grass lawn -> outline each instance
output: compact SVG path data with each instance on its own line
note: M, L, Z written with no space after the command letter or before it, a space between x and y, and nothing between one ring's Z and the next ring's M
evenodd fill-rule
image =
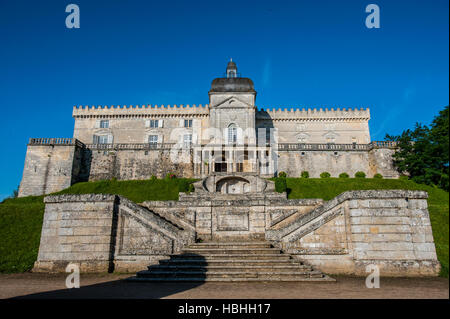
M442 266L441 276L448 277L449 251L449 194L443 190L405 180L371 179L340 179L336 178L320 179L287 178L288 198L321 198L328 200L347 190L382 189L397 189L424 190L429 193L428 205L438 257ZM6 273L23 272L31 269L37 257L44 210L43 196L31 196L23 198L8 199L0 204L0 229L3 239L0 243L0 273ZM178 191L186 191L189 184L195 180L191 179L159 179L157 180L129 181L104 181L81 183L76 184L56 194L74 194L101 193L118 194L138 203L147 200L178 200Z

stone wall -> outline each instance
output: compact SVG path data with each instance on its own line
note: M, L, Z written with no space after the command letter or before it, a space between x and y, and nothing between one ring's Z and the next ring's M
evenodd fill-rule
M101 180L116 178L120 180L137 180L148 179L153 175L162 178L169 173L174 173L178 176L183 177L193 177L194 173L193 169L192 156L190 150L184 151L156 150L151 149L147 150L140 149L132 150L118 150L86 149L84 152L83 166L85 169L86 179L90 181ZM180 162L174 163L173 159Z
M326 172L330 173L332 177L337 177L342 173L346 173L353 177L356 172L361 171L365 173L367 177L371 178L377 173L381 174L384 178L398 178L399 175L394 166L392 160L392 154L396 151L393 149L373 149L369 151L292 151L288 152L280 151L278 159L277 168L278 172L285 171L289 177L300 177L302 171L308 171L311 178L319 178L321 173Z
M307 261L325 272L336 274L353 274L362 275L366 274L366 266L370 264L379 265L381 275L392 276L438 275L440 269L440 265L437 259L429 216L427 208L427 193L422 191L409 191L394 190L390 191L356 191L346 192L320 206L283 227L278 229L272 228L266 231L266 238L278 243L281 248L303 260Z
M19 190L19 196L40 195L59 191L81 181L87 181L108 180L114 178L121 180L139 180L148 179L153 175L163 179L168 173L175 173L178 177L197 178L208 176L213 168L213 162L208 166L198 157L194 164L194 152L202 153L198 150L166 147L162 146L155 149L127 144L118 148L117 144L107 145L100 145L88 147L80 143L78 144L53 144L39 145L29 144L25 161L23 176ZM287 173L289 177L299 177L302 171L308 171L311 178L318 178L322 172L329 172L332 177L338 177L340 173L347 173L353 177L356 172L361 171L366 173L367 177L373 177L376 173L380 173L386 178L398 178L399 174L393 166L392 155L395 150L391 148L374 148L369 150L307 150L279 151L272 154L270 166L265 167L262 163L266 160L261 157L261 165L252 162L250 170L259 170L261 176L270 177L279 172L283 171ZM236 169L236 163L228 167ZM264 156L263 152L258 156ZM266 171L267 167L271 169Z
M276 224L281 215L288 216L295 214L304 214L320 204L322 200L318 199L286 200L284 194L277 194L269 195L265 194L231 195L217 193L200 195L196 194L186 195L180 192L180 201L148 202L143 203L147 208L159 214L176 214L179 218L188 220L194 226L198 238L205 240L264 240L266 228L270 225Z
M38 195L47 194L61 190L70 186L75 182L77 182L78 174L81 168L81 158L82 156L80 147L74 144L50 144L46 145L28 145L22 179L19 188L19 197L34 195Z
M44 198L46 204L38 258L32 271L39 272L63 272L68 263L75 263L79 265L82 272L104 272L109 271L130 272L144 269L148 265L179 251L185 245L194 240L194 232L186 231L142 207L122 197L114 195L101 195L89 194L87 195L67 195L51 196Z
M267 192L243 194L228 194L201 192L180 195L180 201L164 201L146 202L138 205L122 197L113 195L70 195L50 196L45 198L46 206L39 253L34 271L63 271L68 263L77 263L81 265L81 270L86 272L113 271L131 272L143 269L180 251L183 247L197 239L208 241L234 241L267 240L291 255L327 273L338 274L366 275L366 265L379 265L381 276L433 276L439 273L440 265L437 259L427 205L427 193L422 191L381 190L375 191L354 191L346 192L327 202L317 199L286 200L285 194Z

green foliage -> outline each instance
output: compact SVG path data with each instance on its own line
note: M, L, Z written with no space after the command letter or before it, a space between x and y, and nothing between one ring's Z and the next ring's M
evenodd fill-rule
M43 196L35 197L14 198L7 199L0 204L0 232L2 235L0 246L0 273L12 273L30 271L37 258L44 212Z
M309 172L307 171L302 171L301 174L301 178L309 178Z
M393 140L398 142L399 150L393 156L393 161L395 166L400 173L408 172L411 180L428 185L436 185L442 189L449 190L449 108L447 105L434 119L430 127L416 123L415 129L403 131L401 135L397 136L386 135L386 139Z
M348 174L344 172L344 173L339 174L339 178L349 178L349 174Z
M278 173L278 177L282 178L286 178L287 176L286 172L282 171Z
M383 179L383 176L380 174L378 173L374 175L373 178L378 179Z
M194 191L194 187L192 184L193 181L188 179L179 179L178 184L178 188L179 192L188 192L186 193L192 192Z
M152 181L158 180L156 179L158 178L154 175L152 175L150 179Z
M280 177L275 179L275 190L279 193L287 192L287 182L285 177Z
M330 178L331 176L331 174L327 172L323 172L320 174L320 178Z
M176 174L172 173L167 173L165 177L165 179L174 179L178 178L176 176Z
M366 174L364 172L360 171L359 171L355 173L355 178L365 178L366 176Z

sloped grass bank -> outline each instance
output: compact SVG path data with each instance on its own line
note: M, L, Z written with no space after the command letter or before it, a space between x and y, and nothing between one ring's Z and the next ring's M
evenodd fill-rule
M137 180L124 181L108 180L102 181L77 183L62 191L54 194L87 194L91 193L100 194L114 194L121 195L135 202L139 203L148 200L178 200L179 192L184 192L188 191L189 184L197 180L194 179L176 178L174 179Z
M43 196L38 197L30 197L13 199L9 199L0 204L0 232L1 236L0 245L0 273L9 273L24 272L30 270L37 257L39 246L44 210Z

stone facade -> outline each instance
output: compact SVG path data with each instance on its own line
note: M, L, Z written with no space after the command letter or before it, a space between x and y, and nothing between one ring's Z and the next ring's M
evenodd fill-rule
M274 183L254 176L213 176L195 183L195 192L190 194L180 194L180 201L162 201L145 202L137 205L122 197L113 195L65 195L45 197L46 207L38 259L34 271L62 271L69 262L80 264L82 271L91 272L113 270L125 272L141 270L180 251L185 246L198 240L207 241L267 241L298 259L330 274L347 274L366 275L366 265L379 265L381 276L433 276L439 273L440 265L437 259L427 207L427 193L422 191L391 190L387 191L354 191L346 192L329 201L318 199L286 200L286 194L273 193ZM228 181L246 182L250 185L247 191L224 194L219 186L224 179Z
M392 164L391 156L395 149L395 144L388 142L371 142L369 130L370 109L261 109L256 106L256 92L250 79L238 77L235 62L230 62L227 68L227 77L213 80L209 94L209 104L204 105L140 106L77 106L72 109L75 121L73 139L30 139L19 195L23 196L47 194L65 188L78 181L109 179L147 179L153 175L162 177L171 171L179 176L202 178L215 173L250 173L265 177L272 177L283 171L294 177L299 176L302 171L308 171L311 177L317 177L325 171L336 177L343 172L353 175L358 171L364 171L369 178L378 173L387 178L397 178L398 174Z

